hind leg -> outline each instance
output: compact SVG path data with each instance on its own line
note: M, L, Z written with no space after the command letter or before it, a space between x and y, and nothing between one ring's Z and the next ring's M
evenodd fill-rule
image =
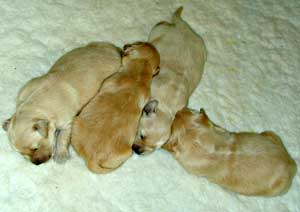
M104 174L109 173L115 170L121 166L131 155L132 153L131 149L127 149L127 150L117 155L111 156L110 157L105 159L106 160L100 159L100 160L96 157L88 159L86 163L87 166L90 171L99 174Z
M273 143L281 146L284 147L284 146L281 139L280 138L280 137L273 132L271 131L265 131L261 133L261 135L271 138Z

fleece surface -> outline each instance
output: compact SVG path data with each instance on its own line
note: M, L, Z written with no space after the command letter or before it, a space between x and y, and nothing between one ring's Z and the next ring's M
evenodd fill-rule
M20 87L31 78L45 73L58 57L67 51L92 41L107 40L121 47L124 43L140 40L146 40L152 26L162 20L167 20L178 6L184 5L183 17L198 34L202 35L208 49L208 59L202 81L190 100L190 107L197 109L203 106L214 122L232 131L256 131L273 130L281 136L288 150L299 166L300 144L300 84L300 0L254 0L248 1L226 0L205 1L201 0L182 1L176 0L117 0L113 1L99 0L12 0L1 1L0 8L0 99L1 105L0 120L7 118L15 111L15 98ZM169 154L161 150L144 157L133 156L118 170L108 175L101 176L90 173L86 168L82 160L71 150L72 158L65 165L58 165L52 161L39 166L32 165L10 147L5 132L0 130L0 212L39 211L93 212L91 211L112 212L169 212L232 211L295 212L300 211L300 190L299 169L290 190L286 195L274 198L246 197L225 190L201 178L187 174Z

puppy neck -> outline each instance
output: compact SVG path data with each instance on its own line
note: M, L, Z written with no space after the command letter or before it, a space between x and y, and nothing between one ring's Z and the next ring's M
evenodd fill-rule
M137 80L138 81L142 80L143 81L148 80L152 78L152 69L148 60L144 59L132 59L125 64L124 65L125 70L130 74L132 78Z
M171 108L164 105L163 102L164 101L158 101L162 103L160 105L159 103L157 110L162 113L166 113L165 114L172 122L174 118L177 111L176 112L172 111L172 109Z

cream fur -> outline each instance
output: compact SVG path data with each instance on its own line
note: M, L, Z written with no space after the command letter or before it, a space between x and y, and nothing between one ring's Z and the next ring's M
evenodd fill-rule
M84 47L75 49L61 57L51 68L47 74L30 80L19 92L16 103L16 112L3 126L7 130L9 139L14 148L22 154L27 156L33 163L38 164L45 162L53 155L56 162L63 162L69 157L68 152L68 147L70 140L71 126L74 117L89 100L95 95L104 79L113 73L119 68L121 60L120 54L117 48L109 43L100 42L96 43L92 43Z
M203 72L204 64L206 60L206 51L204 43L201 37L195 33L181 17L182 6L173 15L172 23L165 22L161 22L153 27L149 36L149 40L158 50L161 57L160 74L154 78L151 87L151 98L159 101L157 108L153 109L153 113L149 114L143 114L140 124L135 143L134 150L140 154L150 152L160 147L166 142L169 137L171 128L172 121L177 111L187 105L189 97L197 86L202 76Z
M248 133L250 132L234 133L230 132L218 126L211 122L203 110L199 112L185 108L178 112L172 125L172 134L168 142L163 147L170 152L187 171L195 175L207 177L210 181L220 185L230 190L246 195L255 195L274 196L283 194L288 191L296 171L296 163L290 156L279 137L274 133L270 131L266 131L262 133Z
M148 101L150 97L150 88L152 76L158 72L159 58L159 54L151 44L145 43L138 43L131 45L125 45L125 48L122 60L122 66L121 70L104 81L99 92L83 110L74 122L72 137L72 144L77 153L84 158L87 166L92 172L104 174L112 171L119 167L121 164L131 156L131 147L134 141L140 117L144 106Z

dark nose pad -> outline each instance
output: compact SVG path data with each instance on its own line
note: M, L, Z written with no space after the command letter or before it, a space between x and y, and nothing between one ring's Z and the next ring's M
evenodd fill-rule
M35 158L32 159L31 162L36 165L40 165L40 164L44 163L50 159L51 155L47 155L49 156L46 156Z
M139 155L144 153L144 149L140 146L136 144L133 144L132 146L132 150L137 154Z
M36 165L41 165L39 164L44 163L38 159L31 162Z

